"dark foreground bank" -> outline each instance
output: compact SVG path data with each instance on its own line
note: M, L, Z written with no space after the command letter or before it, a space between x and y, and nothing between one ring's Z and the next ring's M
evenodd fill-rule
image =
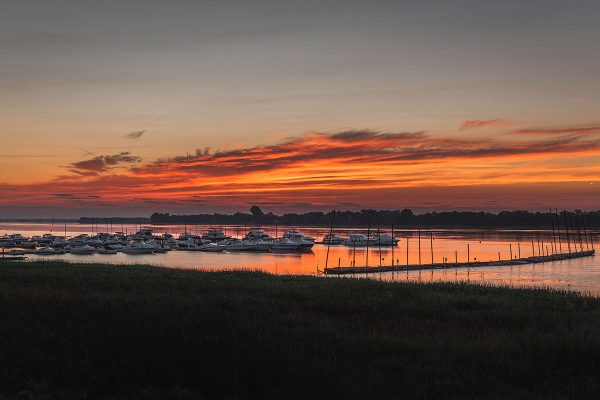
M497 288L447 283L433 284L383 283L371 280L278 276L247 272L199 272L136 266L71 265L59 263L3 263L0 269L0 398L176 399L249 398L540 398L600 398L600 299L553 291Z

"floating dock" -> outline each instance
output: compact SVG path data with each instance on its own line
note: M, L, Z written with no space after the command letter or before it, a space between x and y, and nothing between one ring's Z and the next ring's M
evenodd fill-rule
M595 256L595 250L586 250L577 252L537 256L507 260L485 261L454 263L413 264L405 265L361 267L326 267L323 273L333 275L362 274L403 271L424 270L439 269L487 267L519 265L532 264L566 260L570 259Z
M22 261L27 259L27 257L23 256L0 256L0 262L3 261Z

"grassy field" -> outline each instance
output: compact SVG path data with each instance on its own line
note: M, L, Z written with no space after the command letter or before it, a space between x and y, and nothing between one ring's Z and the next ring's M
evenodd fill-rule
M360 398L440 399L445 398L508 399L600 399L600 299L556 291L497 288L451 283L428 284L388 283L366 280L267 275L259 272L201 272L137 266L73 265L58 263L16 263L0 262L0 398L133 399Z

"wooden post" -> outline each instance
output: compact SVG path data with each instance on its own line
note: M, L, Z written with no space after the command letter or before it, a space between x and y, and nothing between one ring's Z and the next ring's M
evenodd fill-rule
M421 265L421 238L420 229L418 229L418 264Z
M433 266L434 262L434 258L433 245L433 233L434 232L430 231L430 243L431 259L431 263Z
M470 264L470 245L468 242L467 247L467 263Z

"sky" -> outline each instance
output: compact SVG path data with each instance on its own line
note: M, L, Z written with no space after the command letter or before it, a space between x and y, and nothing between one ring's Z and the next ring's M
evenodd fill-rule
M192 213L247 211L254 203L273 213L337 209L491 210L567 208L597 209L600 192L600 24L600 1L352 1L140 1L0 0L0 218L148 215L153 212Z

